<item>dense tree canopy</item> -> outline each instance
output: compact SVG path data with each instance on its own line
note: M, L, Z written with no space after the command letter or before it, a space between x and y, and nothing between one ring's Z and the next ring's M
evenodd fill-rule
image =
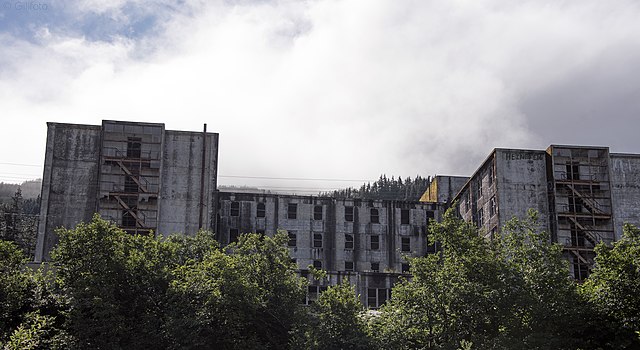
M441 222L430 225L429 242L438 241L440 249L436 253L410 259L412 277L403 280L394 287L391 299L378 311L366 311L353 286L347 282L331 287L311 306L302 306L307 280L297 275L286 245L288 237L282 233L271 238L256 234L242 235L237 243L221 248L212 233L201 232L193 236L178 235L165 238L151 236L129 235L98 217L71 230L59 230L60 242L52 255L54 263L36 271L25 266L25 254L12 242L0 241L0 347L7 349L284 349L589 349L640 348L639 338L640 230L626 225L623 238L612 247L598 245L596 265L590 278L582 286L570 279L561 246L551 243L547 234L538 229L534 211L524 220L512 220L503 227L502 236L490 241L481 238L477 228L448 211Z

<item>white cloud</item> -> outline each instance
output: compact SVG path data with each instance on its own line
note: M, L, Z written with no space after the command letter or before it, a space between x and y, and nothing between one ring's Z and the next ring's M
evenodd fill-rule
M188 4L163 24L164 30L157 36L99 42L61 35L49 27L34 45L4 35L0 40L6 49L0 55L0 104L4 117L0 138L4 150L28 136L29 142L19 154L3 155L3 162L41 163L44 151L45 121L99 123L101 118L164 122L168 128L199 130L206 121L210 130L220 132L220 173L233 175L329 178L376 178L381 173L405 175L444 173L466 174L473 170L493 147L545 147L550 140L545 133L550 126L538 126L538 98L548 91L564 92L557 88L570 79L589 74L611 51L640 53L638 7L631 1L609 2L606 7L595 0L576 3L531 1L518 3L499 1L477 3L469 1L432 2L410 1L319 0L242 3ZM105 7L86 1L83 10L119 12L126 2L115 0ZM318 183L311 186L331 187L336 183ZM253 183L243 178L234 183ZM284 186L302 186L287 181Z

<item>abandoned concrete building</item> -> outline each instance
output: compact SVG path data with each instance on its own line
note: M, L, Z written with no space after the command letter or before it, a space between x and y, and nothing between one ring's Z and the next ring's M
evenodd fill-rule
M371 308L377 308L389 298L392 286L402 274L408 273L409 267L406 256L422 256L435 250L435 246L426 241L426 232L429 221L440 217L440 204L401 201L345 199L305 196L235 193L219 192L219 218L217 232L223 244L235 241L240 233L253 232L274 235L278 229L286 230L289 237L288 245L302 275L307 276L309 266L327 271L328 280L317 281L311 278L306 303L315 299L319 293L330 285L335 285L346 277L355 286L364 304Z
M194 132L165 130L164 124L104 120L101 125L49 123L42 188L41 209L35 258L37 262L47 261L51 250L58 241L54 231L58 227L71 228L81 222L90 221L95 212L131 234L193 234L202 228L214 231L222 244L234 242L241 233L254 232L273 236L280 228L289 234L289 248L301 275L309 276L309 265L327 271L328 280L318 281L311 277L306 303L314 300L322 290L346 278L354 284L364 304L375 309L389 298L393 284L408 271L407 257L424 255L435 251L435 245L427 241L426 233L430 220L439 220L444 209L455 202L461 217L477 224L489 239L500 233L500 226L513 217L523 217L530 207L540 212L541 227L549 231L554 241L563 245L576 280L587 278L594 257L593 248L600 241L611 243L621 236L623 222L640 223L640 155L610 153L607 147L551 146L546 150L495 149L471 177L453 176L436 176L419 201L367 200L306 196L221 192L217 190L218 133Z
M610 153L608 147L595 147L551 145L544 150L495 149L462 187L452 200L457 201L459 214L466 220L475 222L489 239L500 234L500 227L513 217L524 217L531 207L539 212L540 227L550 233L552 240L564 246L565 256L569 260L573 276L578 280L583 280L587 277L595 255L593 249L598 242L611 243L620 238L624 223L640 224L640 154L630 154ZM444 177L431 185L436 186L448 177ZM438 194L438 187L429 190Z
M90 221L95 212L112 221L127 232L140 233L158 232L164 234L179 232L189 234L195 233L200 228L208 229L213 228L217 210L216 206L218 134L204 132L190 132L165 130L164 124L112 121L104 120L101 125L87 125L48 123L47 138L41 200L41 211L35 257L36 262L46 261L57 240L54 230L59 227L74 228L78 223Z

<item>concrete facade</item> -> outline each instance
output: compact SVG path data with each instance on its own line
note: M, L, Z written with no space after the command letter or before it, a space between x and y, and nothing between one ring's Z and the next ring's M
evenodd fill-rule
M98 213L104 218L112 221L125 230L132 233L146 233L157 232L164 235L176 232L193 234L200 228L209 229L214 227L217 205L216 194L218 134L202 132L165 131L164 124L111 121L104 120L101 126L54 123L48 123L47 144L43 180L41 209L35 258L36 262L48 261L50 252L57 243L56 228L61 227L71 228L81 222L90 221L94 213Z
M640 211L638 205L640 198L640 155L624 154L609 154L608 147L566 146L552 145L546 150L495 149L471 177L456 196L459 214L466 220L475 222L488 240L500 233L500 228L512 217L523 218L531 207L539 212L540 229L550 232L553 241L564 246L566 258L570 261L573 275L578 281L587 278L595 256L593 249L598 242L610 244L621 237L623 223L640 224Z
M324 197L219 192L219 217L217 231L220 241L225 244L235 241L240 233L256 232L272 236L279 230L285 230L289 236L289 246L292 258L296 261L302 275L307 277L309 265L327 270L329 281L317 281L310 279L309 299L313 299L316 292L336 283L346 277L354 283L365 304L372 308L379 307L390 294L391 288L399 276L408 272L407 256L422 256L435 250L428 244L426 234L429 221L440 218L441 205L434 203L376 200L340 199Z

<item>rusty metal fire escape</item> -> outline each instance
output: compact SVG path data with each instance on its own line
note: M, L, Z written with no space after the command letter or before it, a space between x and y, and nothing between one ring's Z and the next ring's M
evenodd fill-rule
M577 280L584 280L589 274L589 270L593 265L595 254L593 249L600 241L610 245L614 239L612 220L610 184L608 173L608 152L600 149L596 150L565 148L552 156L553 184L550 188L555 214L556 237L565 239L557 241L564 245L564 249L573 262L574 275Z

